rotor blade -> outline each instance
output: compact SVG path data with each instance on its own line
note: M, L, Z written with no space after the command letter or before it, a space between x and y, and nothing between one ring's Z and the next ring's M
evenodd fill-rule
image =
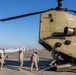
M74 12L76 15L76 11L75 10L71 10L67 9L66 11Z
M17 16L7 18L3 19L0 19L0 21L6 21L19 18L30 16L43 13L50 10L54 10L53 9L49 9L45 11L35 12L30 13Z

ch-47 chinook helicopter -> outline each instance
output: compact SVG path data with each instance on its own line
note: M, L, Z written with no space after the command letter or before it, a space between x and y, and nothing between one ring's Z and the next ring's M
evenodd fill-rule
M65 60L65 63L60 64L62 65L57 65L56 67L58 71L72 71L76 70L76 16L68 13L69 12L74 12L76 15L76 11L74 10L70 10L66 8L62 8L62 1L64 0L57 0L58 4L59 5L55 8L52 8L48 10L44 11L30 13L17 16L7 18L3 19L0 19L0 21L6 21L19 18L26 17L38 14L40 14L41 18L40 19L40 24L39 39L39 43L43 46L49 51L53 50L53 49L57 52L58 52L62 59L63 59L63 63ZM59 63L61 61L60 59Z

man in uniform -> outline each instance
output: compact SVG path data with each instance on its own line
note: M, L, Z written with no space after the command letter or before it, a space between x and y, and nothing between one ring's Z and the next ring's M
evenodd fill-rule
M0 53L0 70L3 70L3 66L4 60L4 54L2 53Z
M7 53L4 53L4 61L3 66L5 66L6 65L5 60L5 58L9 58L8 57Z
M20 61L19 71L23 70L22 69L23 63L23 54L25 50L26 49L22 48L20 49L19 47L19 63Z
M31 66L31 72L35 63L36 71L38 71L38 67L39 57L37 54L37 52L33 52L35 53L31 56L31 63L32 61Z
M57 61L59 60L58 56L59 57L58 51L57 53L55 50L52 50L52 54L53 60L50 64L51 67L54 63L54 66L57 66Z

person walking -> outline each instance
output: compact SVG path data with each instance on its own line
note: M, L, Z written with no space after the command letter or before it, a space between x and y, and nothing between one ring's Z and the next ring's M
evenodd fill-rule
M5 58L9 58L8 57L7 53L4 53L4 61L3 66L5 66L6 65Z
M31 56L31 63L32 61L31 66L31 72L33 69L34 64L36 68L36 71L38 71L38 67L39 57L37 54L37 52L33 52L35 53Z
M54 63L54 66L57 66L57 61L59 60L58 56L59 58L59 53L57 51L53 50L52 51L52 55L53 59L51 63L50 64L51 68L52 67Z
M4 60L4 54L2 53L0 53L0 70L3 70L3 66Z
M26 49L22 48L20 49L19 47L19 60L20 64L18 69L19 69L20 72L22 69L23 63L24 65L23 60L23 54L25 50Z

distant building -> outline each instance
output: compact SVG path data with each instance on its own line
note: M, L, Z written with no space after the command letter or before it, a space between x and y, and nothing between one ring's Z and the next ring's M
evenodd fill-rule
M0 48L0 50L4 50L4 48Z

